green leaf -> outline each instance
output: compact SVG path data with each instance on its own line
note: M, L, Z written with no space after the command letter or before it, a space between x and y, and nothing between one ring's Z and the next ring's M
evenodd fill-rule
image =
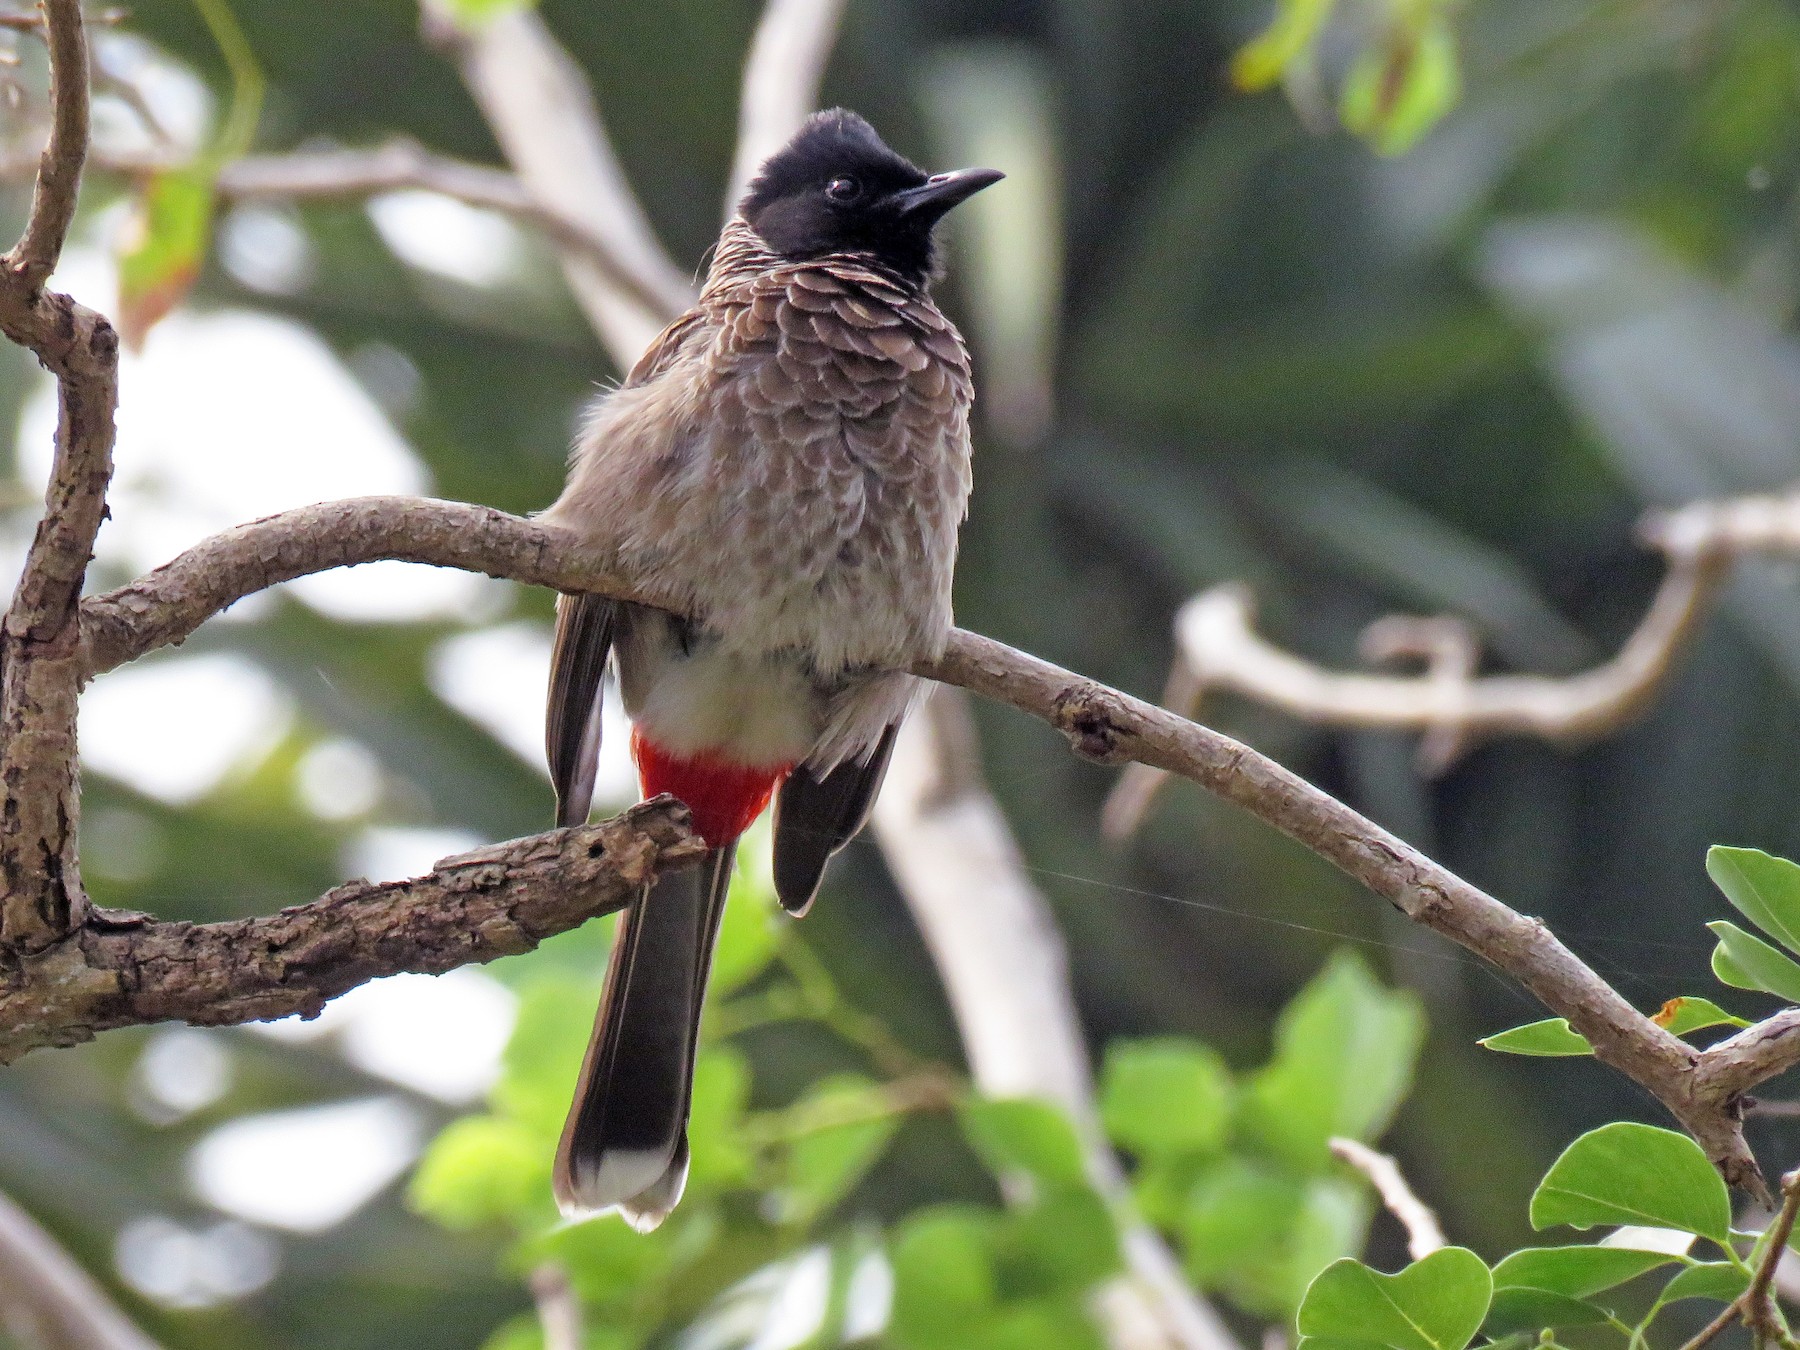
M1393 1275L1384 1275L1349 1257L1333 1263L1312 1282L1299 1309L1297 1324L1302 1336L1373 1342L1403 1350L1463 1350L1481 1327L1492 1297L1491 1276L1479 1257L1464 1248L1450 1247L1439 1250Z
M530 1211L545 1208L550 1184L550 1156L541 1137L514 1120L488 1115L474 1115L451 1122L429 1145L408 1187L408 1198L414 1209L452 1230L468 1229L496 1219L517 1220Z
M1011 1215L998 1231L997 1262L1001 1289L1008 1297L1082 1293L1120 1268L1121 1262L1117 1225L1105 1204L1093 1190L1084 1187L1061 1191Z
M533 1128L549 1150L554 1150L572 1095L593 1020L598 994L598 982L548 973L530 981L518 990L520 1000L515 1025L503 1057L503 1075L490 1095L497 1110Z
M1709 1000L1695 996L1678 996L1667 1001L1651 1020L1677 1035L1686 1035L1692 1032L1722 1025L1743 1028L1752 1025L1749 1021L1728 1012Z
M1187 1269L1197 1284L1222 1290L1245 1309L1270 1318L1291 1319L1312 1279L1334 1260L1361 1250L1372 1214L1364 1188L1331 1176L1302 1180L1247 1160L1229 1158L1207 1171L1195 1185L1177 1225Z
M1240 90L1253 91L1267 88L1281 78L1290 65L1309 52L1335 7L1335 0L1279 0L1275 18L1267 30L1239 50L1233 57L1230 69L1233 82Z
M1079 1302L1058 1300L1054 1301L1009 1304L998 1310L979 1327L962 1329L950 1339L942 1343L942 1350L1104 1350L1104 1342Z
M1051 1187L1082 1186L1087 1181L1081 1145L1072 1125L1058 1108L1042 1100L1022 1098L1006 1099L978 1098L965 1102L956 1113L963 1133L979 1157L994 1173L1023 1172Z
M690 1154L689 1185L696 1193L741 1184L749 1177L752 1167L752 1151L741 1127L750 1089L750 1071L745 1057L729 1046L715 1045L702 1050L695 1064L688 1131Z
M1409 1087L1425 1026L1417 1001L1410 993L1387 990L1377 982L1358 955L1341 950L1283 1011L1276 1027L1277 1050L1270 1064L1256 1074L1244 1094L1240 1115L1245 1130L1291 1164L1310 1173L1331 1167L1328 1140L1336 1134L1367 1141L1385 1130Z
M805 1222L831 1208L848 1193L879 1158L901 1122L897 1116L887 1115L807 1130L789 1143L783 1217L792 1222ZM819 1081L795 1105L794 1112L802 1118L816 1109L827 1118L869 1100L872 1088L870 1081L855 1075L841 1075Z
M980 1322L996 1302L997 1288L993 1251L996 1215L968 1207L927 1208L902 1221L890 1250L894 1287L890 1329L897 1342L910 1346L933 1347L963 1343L970 1327Z
M1571 1056L1592 1055L1592 1047L1585 1037L1574 1031L1565 1018L1550 1018L1514 1027L1479 1040L1478 1044L1491 1050L1508 1053L1537 1056Z
M200 272L210 239L215 200L214 175L201 167L162 170L148 176L139 187L135 216L119 259L119 324L121 337L133 348L140 346L149 329L183 300Z
M1763 931L1776 939L1793 952L1800 953L1800 864L1755 849L1714 846L1707 851L1706 872L1730 902Z
M1511 1253L1492 1269L1496 1288L1523 1287L1539 1289L1580 1298L1612 1288L1650 1270L1674 1262L1677 1258L1662 1253L1589 1245L1572 1245L1542 1248L1528 1248Z
M1769 992L1792 1003L1800 1004L1800 966L1769 944L1731 923L1722 920L1710 922L1705 926L1720 940L1712 959L1713 971L1721 981L1735 987Z
M1535 1229L1563 1223L1582 1229L1598 1224L1636 1224L1664 1227L1695 1233L1723 1244L1729 1237L1730 1207L1726 1187L1697 1144L1682 1134L1632 1122L1615 1122L1580 1136L1554 1163L1532 1197L1529 1216Z
M1167 1038L1113 1043L1107 1050L1100 1089L1100 1107L1103 1125L1114 1140L1141 1157L1213 1153L1223 1149L1228 1135L1234 1087L1229 1071L1215 1051L1190 1040Z
M1593 1304L1566 1294L1536 1288L1511 1287L1496 1289L1486 1318L1481 1329L1487 1337L1498 1337L1518 1332L1600 1324L1608 1320L1608 1311Z
M1678 1272L1663 1289L1658 1301L1667 1303L1690 1298L1704 1298L1728 1303L1739 1297L1748 1287L1751 1274L1743 1267L1727 1262L1696 1263Z
M726 905L708 979L709 994L715 999L728 994L752 980L766 968L779 946L780 933L772 889L755 884L740 865Z

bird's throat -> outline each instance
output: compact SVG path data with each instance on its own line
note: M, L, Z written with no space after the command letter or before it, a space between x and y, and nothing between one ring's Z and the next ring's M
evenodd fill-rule
M695 828L709 846L717 849L737 839L766 807L776 787L793 767L787 764L754 767L706 755L681 756L662 748L634 727L630 744L646 799L666 792L683 802L691 812Z

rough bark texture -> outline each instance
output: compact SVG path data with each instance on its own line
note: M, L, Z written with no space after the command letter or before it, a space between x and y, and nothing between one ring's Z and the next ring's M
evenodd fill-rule
M357 880L274 915L205 924L158 921L147 916L95 910L80 929L0 973L0 1065L43 1046L74 1044L114 1027L176 1019L197 1025L231 1024L293 1015L316 1016L328 1000L370 979L404 971L433 973L530 950L541 940L623 907L640 893L660 868L701 856L705 849L690 832L686 808L665 796L608 821L507 842L442 860L424 877L380 884Z

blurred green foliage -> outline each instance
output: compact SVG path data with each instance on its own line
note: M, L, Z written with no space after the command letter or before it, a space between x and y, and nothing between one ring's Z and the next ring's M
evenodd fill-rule
M1396 608L1458 611L1480 624L1492 669L1577 670L1617 645L1658 579L1630 529L1644 507L1780 485L1800 475L1794 312L1800 303L1800 12L1790 0L1274 4L1259 0L868 0L850 5L824 96L861 109L902 149L935 167L979 157L1002 133L1011 194L953 238L946 301L975 342L981 391L976 494L957 580L961 622L1140 694L1161 688L1174 607L1203 585L1248 581L1272 636L1321 662L1351 666L1365 623ZM576 934L495 972L521 995L520 1029L487 1112L467 1120L316 1045L221 1033L233 1070L219 1098L171 1121L137 1102L146 1034L31 1058L0 1076L0 1182L102 1274L131 1222L157 1214L202 1233L221 1219L188 1181L195 1146L241 1116L393 1093L443 1133L410 1189L430 1223L389 1192L325 1233L279 1233L280 1272L258 1293L182 1309L120 1295L167 1345L200 1348L479 1346L512 1316L511 1345L536 1335L519 1275L554 1251L628 1336L767 1301L780 1281L737 1282L810 1259L839 1311L873 1250L893 1262L896 1324L922 1346L949 1325L1013 1345L1090 1334L1072 1307L1110 1258L1091 1199L1039 1177L1016 1209L1008 1173L1066 1165L1066 1139L1032 1107L898 1108L896 1084L955 1083L956 1038L924 952L869 850L845 856L797 943L739 904L718 970L691 1199L649 1240L602 1223L555 1229L541 1182L605 953L599 934ZM1401 1248L1359 1184L1318 1152L1330 1129L1382 1129L1452 1233L1485 1254L1527 1241L1524 1199L1565 1138L1646 1107L1625 1082L1584 1063L1480 1055L1475 1035L1538 1015L1521 993L1374 904L1308 854L1192 790L1171 789L1129 851L1104 848L1093 823L1110 778L1023 718L982 712L988 775L1070 939L1084 1021L1104 1056L1106 1128L1131 1156L1137 1202L1246 1324L1292 1312L1310 1271L1343 1254L1395 1269ZM1717 903L1696 860L1715 838L1799 852L1800 596L1784 569L1749 568L1661 701L1638 726L1581 751L1501 742L1424 781L1404 737L1312 730L1230 701L1205 712L1549 926L1645 1006L1706 979L1712 946L1694 927ZM277 680L297 709L278 746L194 804L176 807L96 774L84 786L84 856L100 902L196 920L273 910L341 880L345 851L369 827L454 827L497 839L549 822L542 776L431 691L430 664L445 639L503 622L547 623L549 597L512 590L480 613L416 623L344 623L280 595L263 611L197 633L187 651L240 653ZM274 312L316 331L380 400L443 494L528 512L554 498L574 413L613 372L535 244L508 285L486 290L403 263L356 202L293 211L312 264L302 284L269 290L207 251L186 303ZM676 258L696 266L716 231L752 4L545 0L540 13L592 78L622 161ZM436 150L490 161L498 153L450 65L420 42L411 4L265 0L235 8L266 85L257 149L414 136ZM366 746L383 770L377 804L347 821L314 815L295 786L306 752L332 738ZM200 75L227 110L235 83L198 8L170 0L136 8L124 29ZM1494 1308L1612 1287L1498 1264ZM15 419L37 376L16 351L0 357L0 417ZM1727 1257L1679 1269L1663 1293L1730 1287ZM88 181L89 232L133 187L99 173ZM5 502L15 534L34 517L9 441ZM1791 1124L1755 1122L1759 1147L1792 1150ZM411 393L374 378L399 355ZM1318 1006L1366 1019L1354 1038Z

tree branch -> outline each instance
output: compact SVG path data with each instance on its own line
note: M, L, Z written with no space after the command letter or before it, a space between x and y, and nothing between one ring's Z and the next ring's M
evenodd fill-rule
M77 1043L111 1028L176 1019L196 1025L225 1025L294 1015L315 1016L327 1001L371 979L402 972L435 973L530 950L544 939L627 905L662 868L700 857L705 847L689 830L686 807L664 796L605 822L510 841L442 860L425 876L388 883L348 882L314 901L269 916L198 924L97 910L80 930L0 975L0 1065L35 1049Z
M1707 617L1734 563L1745 557L1800 554L1800 495L1747 497L1648 514L1638 528L1641 541L1664 554L1669 568L1642 620L1612 660L1567 679L1528 675L1475 677L1472 661L1453 671L1430 669L1421 678L1329 671L1278 648L1255 633L1250 595L1239 584L1221 586L1198 595L1179 610L1175 625L1177 655L1164 703L1192 717L1211 692L1235 693L1314 724L1421 731L1420 763L1423 772L1439 775L1474 745L1503 735L1526 735L1569 746L1603 736L1641 715L1664 688L1679 658ZM1104 829L1113 838L1127 837L1139 824L1166 775L1137 766L1122 776L1103 812Z
M42 1346L52 1350L157 1350L156 1344L130 1323L100 1287L39 1224L7 1197L0 1194L0 1327L24 1346Z
M824 70L831 55L845 0L768 0L756 30L744 69L736 148L725 203L727 219L763 162L787 141L816 106Z
M611 236L585 217L571 214L533 195L515 174L431 152L410 138L401 137L369 150L335 149L244 157L223 167L216 186L221 196L234 201L336 199L410 188L423 189L505 214L542 231L562 252L579 257L605 279L606 285L648 314L664 314L673 296L634 259L623 255ZM129 169L129 164L111 163L107 167Z
M89 136L89 83L88 50L79 0L44 0L44 32L49 54L51 122L47 145L40 159L29 216L23 235L3 259L9 285L29 294L40 289L55 267L75 212Z
M607 239L614 255L636 278L640 292L657 298L651 306L625 294L583 255L564 252L564 270L577 299L620 366L628 368L659 330L692 303L694 293L685 273L668 258L622 172L584 75L531 8L513 8L466 27L434 0L424 7L426 37L451 56L527 192L561 218L589 222L594 233Z
M1415 1262L1444 1247L1447 1243L1437 1216L1413 1191L1394 1159L1351 1138L1335 1136L1329 1140L1330 1150L1338 1159L1362 1174L1372 1185L1383 1204L1407 1233L1409 1257Z
M44 19L51 74L52 122L25 231L0 268L0 333L33 351L58 380L59 408L56 450L42 516L0 633L0 785L9 807L0 820L0 966L10 952L39 950L81 921L86 909L75 846L77 816L75 719L80 676L74 608L101 521L111 472L117 381L117 336L103 317L42 286L55 268L75 208L88 129L88 65L79 0L47 0Z
M1732 1183L1765 1192L1737 1119L1743 1089L1800 1057L1800 1039L1786 1033L1799 1014L1784 1014L1703 1054L1645 1018L1536 920L1518 914L1302 779L1227 736L988 639L958 630L941 659L917 663L913 673L972 690L1049 722L1084 756L1112 764L1134 760L1187 777L1292 837L1400 909L1511 975L1592 1042L1597 1056L1653 1093L1697 1139ZM371 498L313 506L244 526L202 544L129 587L83 602L83 648L96 671L183 637L209 614L268 583L335 566L395 557L462 567L570 591L595 590L688 611L683 599L630 583L565 532L482 508L422 500Z
M1090 1064L1069 982L1067 950L1047 901L1029 877L1005 817L983 780L969 703L958 691L938 687L905 723L873 815L874 832L944 983L975 1082L986 1095L1043 1097L1068 1111L1082 1137L1090 1176L1102 1193L1119 1200L1129 1195L1125 1176L1100 1125ZM1194 1294L1160 1235L1139 1220L1122 1232L1127 1274L1102 1288L1099 1306L1114 1350L1235 1350L1237 1343L1209 1305ZM1009 953L1003 978L995 970L993 952Z

